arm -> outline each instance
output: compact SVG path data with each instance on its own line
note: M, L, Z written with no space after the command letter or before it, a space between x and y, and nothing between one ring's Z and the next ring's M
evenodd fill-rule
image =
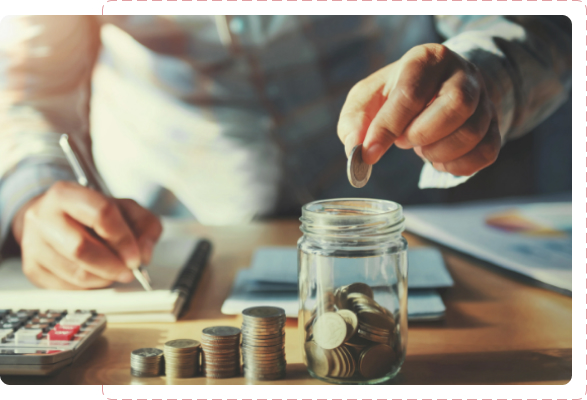
M21 248L23 272L37 286L59 289L97 288L107 286L114 281L128 282L134 279L130 268L137 268L140 262L148 263L155 243L161 232L161 224L155 216L131 200L110 198L72 182L73 175L58 144L59 133L66 132L76 139L89 159L88 108L90 77L98 47L98 27L90 17L78 16L50 17L11 18L3 20L1 27L5 38L0 53L0 163L0 239ZM90 233L89 227L98 237Z
M0 235L0 249L9 250L5 245L14 244L10 237L12 221L17 211L28 201L44 192L55 182L61 180L75 180L58 144L58 134L65 132L76 135L89 154L88 117L88 106L90 75L98 47L98 29L91 17L81 16L35 16L31 17L6 17L0 23Z
M568 97L571 85L572 50L571 45L571 22L566 16L469 16L435 16L438 31L448 39L443 44L478 67L485 81L490 97L496 108L500 131L503 139L512 139L527 133L554 112Z

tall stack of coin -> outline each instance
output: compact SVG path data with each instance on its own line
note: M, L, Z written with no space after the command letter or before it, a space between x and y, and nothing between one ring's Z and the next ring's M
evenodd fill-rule
M183 378L192 377L197 374L199 367L199 353L201 349L201 345L199 341L190 339L179 339L166 342L164 346L165 368L166 376L174 378Z
M286 368L285 351L284 347L285 343L285 333L284 329L286 317L283 308L263 306L265 307L252 307L243 311L242 339L242 351L245 377L252 379L263 380L273 380L285 377Z
M318 376L336 378L353 378L357 381L381 377L390 372L399 358L400 346L395 315L375 301L373 290L368 285L359 282L334 289L333 297L325 296L320 301L305 327L306 341L304 348L308 366L312 372Z
M130 360L131 366L131 375L138 377L148 377L159 376L161 373L163 354L162 350L155 348L141 348L131 352Z
M218 326L206 328L202 331L202 372L204 376L212 378L226 378L233 377L240 374L240 329L228 326Z

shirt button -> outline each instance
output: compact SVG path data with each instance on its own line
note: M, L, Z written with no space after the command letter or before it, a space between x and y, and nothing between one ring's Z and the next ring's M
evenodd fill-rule
M242 18L238 17L233 17L235 18L232 18L229 24L230 31L234 34L241 34L244 30L244 22Z

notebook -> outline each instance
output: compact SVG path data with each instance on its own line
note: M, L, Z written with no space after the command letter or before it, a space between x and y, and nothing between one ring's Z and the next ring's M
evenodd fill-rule
M146 292L137 281L127 284L114 283L111 287L105 289L72 291L40 289L31 284L22 272L20 259L9 259L0 264L0 304L3 308L16 309L37 309L41 305L46 309L94 309L106 315L109 322L172 322L176 320L183 306L193 292L200 274L210 254L211 246L209 241L192 239L167 239L159 241L154 250L152 260L148 267L154 291Z
M222 313L229 315L239 314L247 307L257 306L270 304L284 309L287 317L297 318L298 314L297 267L297 249L293 247L263 247L254 252L250 269L243 269L238 272L230 295L222 305ZM440 295L436 289L453 286L453 281L445 265L441 254L437 249L422 247L408 250L408 319L412 321L423 320L435 320L443 318L446 309ZM353 277L354 269L348 268L349 274L344 277L345 283L353 280L364 281L359 276ZM376 282L365 282L372 285Z

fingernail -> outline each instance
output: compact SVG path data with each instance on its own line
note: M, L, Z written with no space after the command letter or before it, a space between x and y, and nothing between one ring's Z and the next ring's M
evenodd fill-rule
M350 144L350 142L349 141L346 145L345 143L345 151L347 158L349 157L352 150L354 146L355 145Z
M345 152L347 156L347 158L349 157L354 147L358 144L354 137L350 136L349 138L348 136L345 142Z
M120 254L125 262L128 268L134 269L139 267L141 260L140 255L137 250L134 246L132 247L126 247L120 250Z
M150 262L152 255L153 250L155 243L153 240L149 239L145 239L143 243L142 250L142 256L143 262L144 264L148 264Z
M133 281L134 279L134 275L132 271L130 270L126 270L119 275L117 280L120 282L124 283L128 283Z
M446 172L446 169L442 163L433 163L433 167L439 171L442 172Z
M414 152L421 158L425 160L426 159L423 154L422 150L423 149L419 146L413 148Z
M363 159L366 163L371 164L375 164L380 159L383 154L384 149L381 145L376 143L372 145L365 150L367 151L363 153Z

